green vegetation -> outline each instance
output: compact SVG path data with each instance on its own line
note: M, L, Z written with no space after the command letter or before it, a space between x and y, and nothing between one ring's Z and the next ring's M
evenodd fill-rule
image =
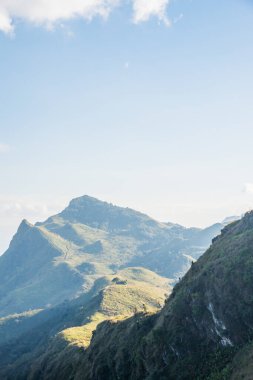
M236 380L244 377L250 379L251 367L249 361L251 357L253 334L253 213L247 214L243 219L224 228L222 233L203 256L195 262L202 249L200 245L208 242L221 225L206 230L188 229L175 225L159 223L142 214L129 209L123 209L86 197L82 197L71 202L68 208L60 214L34 226L23 221L6 254L0 260L0 275L4 275L0 292L0 302L2 317L0 321L0 378L5 380L80 380L169 380ZM176 277L190 267L186 275L171 289ZM170 297L164 303L166 295L171 293ZM5 318L6 313L11 311L12 315Z
M4 255L0 257L0 317L29 310L46 308L59 304L67 299L72 299L83 293L88 293L96 280L106 275L113 275L122 268L131 267L143 267L174 280L189 268L192 258L197 258L210 244L212 238L219 233L222 225L216 225L206 230L194 229L187 229L177 225L160 223L145 215L130 209L119 207L86 196L72 200L67 208L61 213L33 226L26 221L22 222L8 249Z
M73 366L72 360L81 360L84 350L89 346L90 340L98 324L106 320L117 322L130 317L137 313L144 312L144 304L148 314L157 312L164 304L165 294L171 291L171 286L169 281L148 270L141 268L128 268L113 275L106 276L97 281L86 298L83 296L54 308L42 311L36 311L25 314L1 319L0 333L2 337L0 348L0 354L4 353L0 358L0 379L9 376L13 379L19 379L31 372L30 376L37 379L41 364L45 370L50 369L51 377L66 374ZM19 318L18 329L11 335L10 322L15 318ZM119 280L119 285L113 281L116 276ZM56 372L52 375L52 371Z
M66 374L76 380L82 379L89 380L116 380L120 379L151 380L159 379L194 380L227 380L252 379L252 368L251 364L253 331L253 292L253 213L249 213L241 221L234 223L225 229L219 238L215 240L211 248L194 264L186 275L175 287L168 301L160 312L150 315L138 313L122 321L108 320L99 324L88 348L79 355L77 360L71 361L74 366L74 370L70 371L71 363L56 379L67 379ZM39 368L36 373L44 367L44 363ZM44 371L39 378L44 379Z

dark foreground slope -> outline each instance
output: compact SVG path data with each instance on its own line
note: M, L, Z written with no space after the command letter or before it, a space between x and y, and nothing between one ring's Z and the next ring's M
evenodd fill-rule
M103 276L112 274L121 269L128 267L141 266L169 278L177 278L189 268L189 263L200 255L211 244L211 239L219 233L222 225L218 224L204 230L193 228L188 229L174 224L159 223L146 215L130 209L115 206L90 197L84 196L71 201L68 207L59 214L51 217L43 223L32 225L25 221L22 222L7 251L0 258L0 317L15 313L21 313L31 309L38 309L50 307L89 291L97 279Z
M240 369L240 363L244 363L244 371L251 371L250 363L252 350L250 343L253 338L253 213L249 213L241 220L226 227L207 252L192 267L182 280L176 287L160 313L150 316L139 314L122 322L108 321L99 325L88 349L79 356L74 368L71 379L102 380L156 380L161 379L182 380L213 379L241 379L236 375ZM30 375L32 379L43 379L47 378L42 366L37 371L37 377ZM61 380L70 378L61 373ZM252 374L247 379L253 379Z

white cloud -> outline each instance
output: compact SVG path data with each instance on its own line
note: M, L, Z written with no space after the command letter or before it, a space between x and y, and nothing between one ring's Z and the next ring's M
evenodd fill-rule
M244 186L244 191L248 194L253 194L253 183L246 183Z
M8 34L13 33L16 20L23 20L36 25L41 25L51 29L56 23L76 18L81 18L90 20L97 16L107 18L114 9L118 6L129 2L126 0L0 0L0 30ZM169 0L132 0L133 10L133 19L135 23L146 21L153 15L167 24L170 24L166 16L166 11Z
M2 153L6 153L10 150L10 146L6 144L0 143L0 154ZM1 24L1 18L0 20L0 26Z
M151 16L155 16L169 26L170 22L168 18L167 19L166 11L169 4L169 0L133 0L134 22L137 23L147 21Z
M12 21L9 16L4 9L3 10L1 6L0 9L0 30L6 33L7 34L11 34L13 30Z

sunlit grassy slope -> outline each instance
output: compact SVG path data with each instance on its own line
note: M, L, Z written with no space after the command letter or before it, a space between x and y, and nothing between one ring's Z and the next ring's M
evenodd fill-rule
M70 378L77 380L154 380L158 379L197 380L229 380L252 379L253 303L253 213L248 213L243 219L226 227L207 252L194 264L184 277L174 288L161 312L148 314L136 314L122 320L108 319L98 325L90 343L89 339L85 347L76 341L79 331L62 331L62 344L59 353L62 360L58 360L50 349L34 364L29 374L29 380L48 379L47 375L53 374L55 379L66 380Z
M153 313L160 309L164 303L165 298L171 291L170 281L148 270L141 268L128 268L113 275L105 276L97 281L91 290L90 299L85 299L84 296L55 308L43 311L36 311L0 319L0 336L1 340L0 351L0 376L6 376L6 370L13 379L19 379L22 373L32 372L37 377L36 371L40 365L58 367L58 363L62 363L65 369L72 360L79 358L79 354L88 347L91 337L98 324L106 320L120 321L130 317L140 312Z
M166 379L189 380L229 380L252 379L253 301L253 212L245 215L243 219L226 227L207 252L194 264L186 275L176 286L161 312L155 315L137 319L133 318L114 324L109 321L99 325L88 349L82 360L75 369L74 380L80 380L83 373L85 380L102 380L130 379L141 380Z

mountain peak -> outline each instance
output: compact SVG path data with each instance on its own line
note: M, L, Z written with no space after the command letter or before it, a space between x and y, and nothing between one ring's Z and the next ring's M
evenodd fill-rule
M112 204L87 195L85 195L71 200L69 204L58 216L71 223L82 223L94 228L109 230L131 229L136 228L143 221L152 221L153 224L158 224L153 219L144 214L131 209L118 206Z
M25 219L23 219L20 224L18 228L18 229L17 233L23 233L33 227L33 225Z
M69 206L66 208L73 206L79 206L79 207L84 205L93 204L110 204L108 203L100 200L94 197L88 195L84 195L79 197L74 198L70 201Z
M62 216L66 216L68 214L79 213L86 213L93 210L94 211L96 210L101 212L103 209L107 211L111 209L120 209L124 210L124 208L119 207L105 201L100 200L94 197L92 197L88 195L84 195L79 197L78 197L71 200L68 206L62 211L60 215Z

